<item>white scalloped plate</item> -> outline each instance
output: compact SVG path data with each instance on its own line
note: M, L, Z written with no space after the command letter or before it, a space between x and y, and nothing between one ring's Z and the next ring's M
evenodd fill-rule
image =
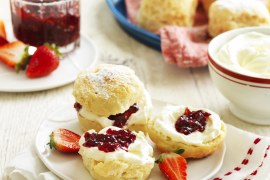
M60 108L51 114L44 122L41 126L37 134L35 142L35 147L38 155L43 162L47 168L60 177L66 180L73 180L78 179L82 180L86 179L90 180L92 178L88 172L84 167L82 160L79 154L65 154L58 152L54 150L50 150L47 144L49 141L49 134L55 129L60 128L66 128L75 132L82 135L82 132L79 127L75 110L73 109L73 105L68 105L68 106ZM210 178L218 172L222 165L226 149L225 144L223 144L215 153L205 158L197 160L188 160L188 167L187 172L188 176L187 179L196 180L205 180ZM149 180L167 180L161 173L156 164L150 175ZM165 104L162 102L153 101L154 105L159 107Z
M62 86L68 84L72 82L76 79L77 75L81 70L91 66L95 63L97 55L96 50L92 42L88 38L81 36L80 42L80 46L78 49L61 60L60 59L60 64L58 68L54 72L47 76L39 78L30 79L25 75L25 71L21 71L20 73L16 73L15 70L5 66L5 65L0 62L0 92L30 92L50 89Z

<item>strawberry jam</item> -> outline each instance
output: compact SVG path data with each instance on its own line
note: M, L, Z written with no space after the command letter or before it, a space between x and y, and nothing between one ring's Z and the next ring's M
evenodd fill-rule
M136 105L135 103L132 107L131 105L130 108L126 111L124 113L120 113L115 115L111 115L107 118L114 121L113 126L115 126L121 128L125 125L126 125L126 123L129 118L132 114L137 112L138 111L138 107Z
M17 2L17 0L11 0L11 7L13 30L16 38L26 43L34 46L38 46L42 45L46 42L50 43L54 43L61 47L66 46L73 42L77 41L79 37L80 23L79 0L73 0L69 1L65 0L22 0Z
M126 151L128 151L128 146L136 140L136 135L134 134L129 130L116 130L108 129L106 132L106 134L102 134L92 133L86 132L84 136L85 140L85 143L82 145L85 147L98 147L99 150L105 152L113 152L120 148Z
M179 117L175 124L175 127L178 132L183 134L188 135L196 131L202 132L205 130L206 122L207 124L207 119L211 114L202 110L194 111L190 111L187 107L185 110L185 113Z
M76 102L75 101L74 107L78 113L81 109L82 107L82 105L80 103Z

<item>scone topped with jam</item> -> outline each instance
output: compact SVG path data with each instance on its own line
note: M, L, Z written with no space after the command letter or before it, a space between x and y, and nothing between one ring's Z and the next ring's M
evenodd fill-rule
M222 143L225 137L226 131L226 126L217 114L209 110L205 109L201 109L183 106L177 106L169 105L164 108L162 112L158 113L154 118L149 121L148 128L148 132L150 137L157 146L158 149L163 152L171 152L177 149L183 149L185 150L182 156L186 158L201 158L209 155L213 153Z
M151 100L145 89L143 84L135 74L133 70L125 66L120 65L100 64L92 69L81 72L75 81L74 85L73 94L76 100L75 107L78 113L78 117L80 125L83 131L91 129L99 130L105 127L111 126L138 131L145 131L147 122L152 108Z
M141 132L137 133L129 130L124 130L114 126L110 126L103 129L97 133L95 130L90 130L86 132L82 135L79 143L80 145L80 149L79 153L82 157L84 165L90 173L93 178L99 180L113 180L136 179L140 179L142 180L147 179L154 165L153 150L152 146L149 145L146 139L144 134Z

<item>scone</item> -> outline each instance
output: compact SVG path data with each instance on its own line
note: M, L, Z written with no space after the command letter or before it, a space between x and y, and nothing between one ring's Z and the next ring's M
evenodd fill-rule
M151 139L156 145L158 149L162 152L170 152L174 151L178 149L183 149L185 150L182 156L186 158L201 158L209 155L213 153L222 143L225 137L226 131L226 126L217 114L209 110L203 109L198 109L190 107L180 106L176 106L168 105L159 113L155 117L149 121L148 128L148 132Z
M80 146L79 154L82 156L83 162L85 166L90 173L93 179L100 180L118 180L135 179L142 180L147 179L154 165L153 150L152 146L149 145L146 139L144 134L141 132L137 133L129 130L124 130L113 126L102 129L98 134L93 130L87 131L81 138L79 142Z
M167 25L184 26L192 26L193 24L196 9L198 2L198 0L142 0L138 15L138 25L143 28L153 32L157 33L160 28Z
M76 108L80 125L82 130L86 131L90 129L94 129L97 131L105 127L112 126L116 126L121 128L134 130L137 131L145 131L147 122L151 113L152 105L150 97L146 91L143 84L135 74L133 70L125 66L120 65L100 64L92 69L81 72L75 81L73 90L73 94L76 100L74 107Z
M208 17L209 15L209 21L208 30L209 34L213 37L217 35L226 31L238 28L252 26L261 26L270 25L270 16L266 6L262 2L258 0L218 0L213 3L210 7Z

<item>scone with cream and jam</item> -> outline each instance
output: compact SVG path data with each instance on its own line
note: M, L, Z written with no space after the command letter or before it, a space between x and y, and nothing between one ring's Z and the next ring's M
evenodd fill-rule
M79 153L82 157L84 165L90 173L93 178L97 180L117 180L134 179L138 179L142 180L147 179L151 171L154 166L153 149L148 143L145 136L142 132L137 133L133 131L121 129L117 127L111 126L103 129L98 133L94 130L90 130L84 133L79 141L80 147Z
M148 128L148 132L151 139L157 146L158 149L163 152L170 152L174 151L178 149L185 149L184 153L180 155L186 158L201 158L209 155L213 153L222 143L225 137L226 133L226 128L225 124L216 113L206 109L200 109L189 107L183 106L179 106L167 105L162 111L157 114L154 118L149 121Z
M151 100L149 95L146 91L143 84L135 74L133 70L125 66L119 65L101 64L89 70L86 70L80 73L75 81L74 85L73 94L76 100L74 107L76 108L80 125L82 130L85 131L92 129L98 131L105 127L112 126L139 131L145 132L148 120L151 112L152 106Z

